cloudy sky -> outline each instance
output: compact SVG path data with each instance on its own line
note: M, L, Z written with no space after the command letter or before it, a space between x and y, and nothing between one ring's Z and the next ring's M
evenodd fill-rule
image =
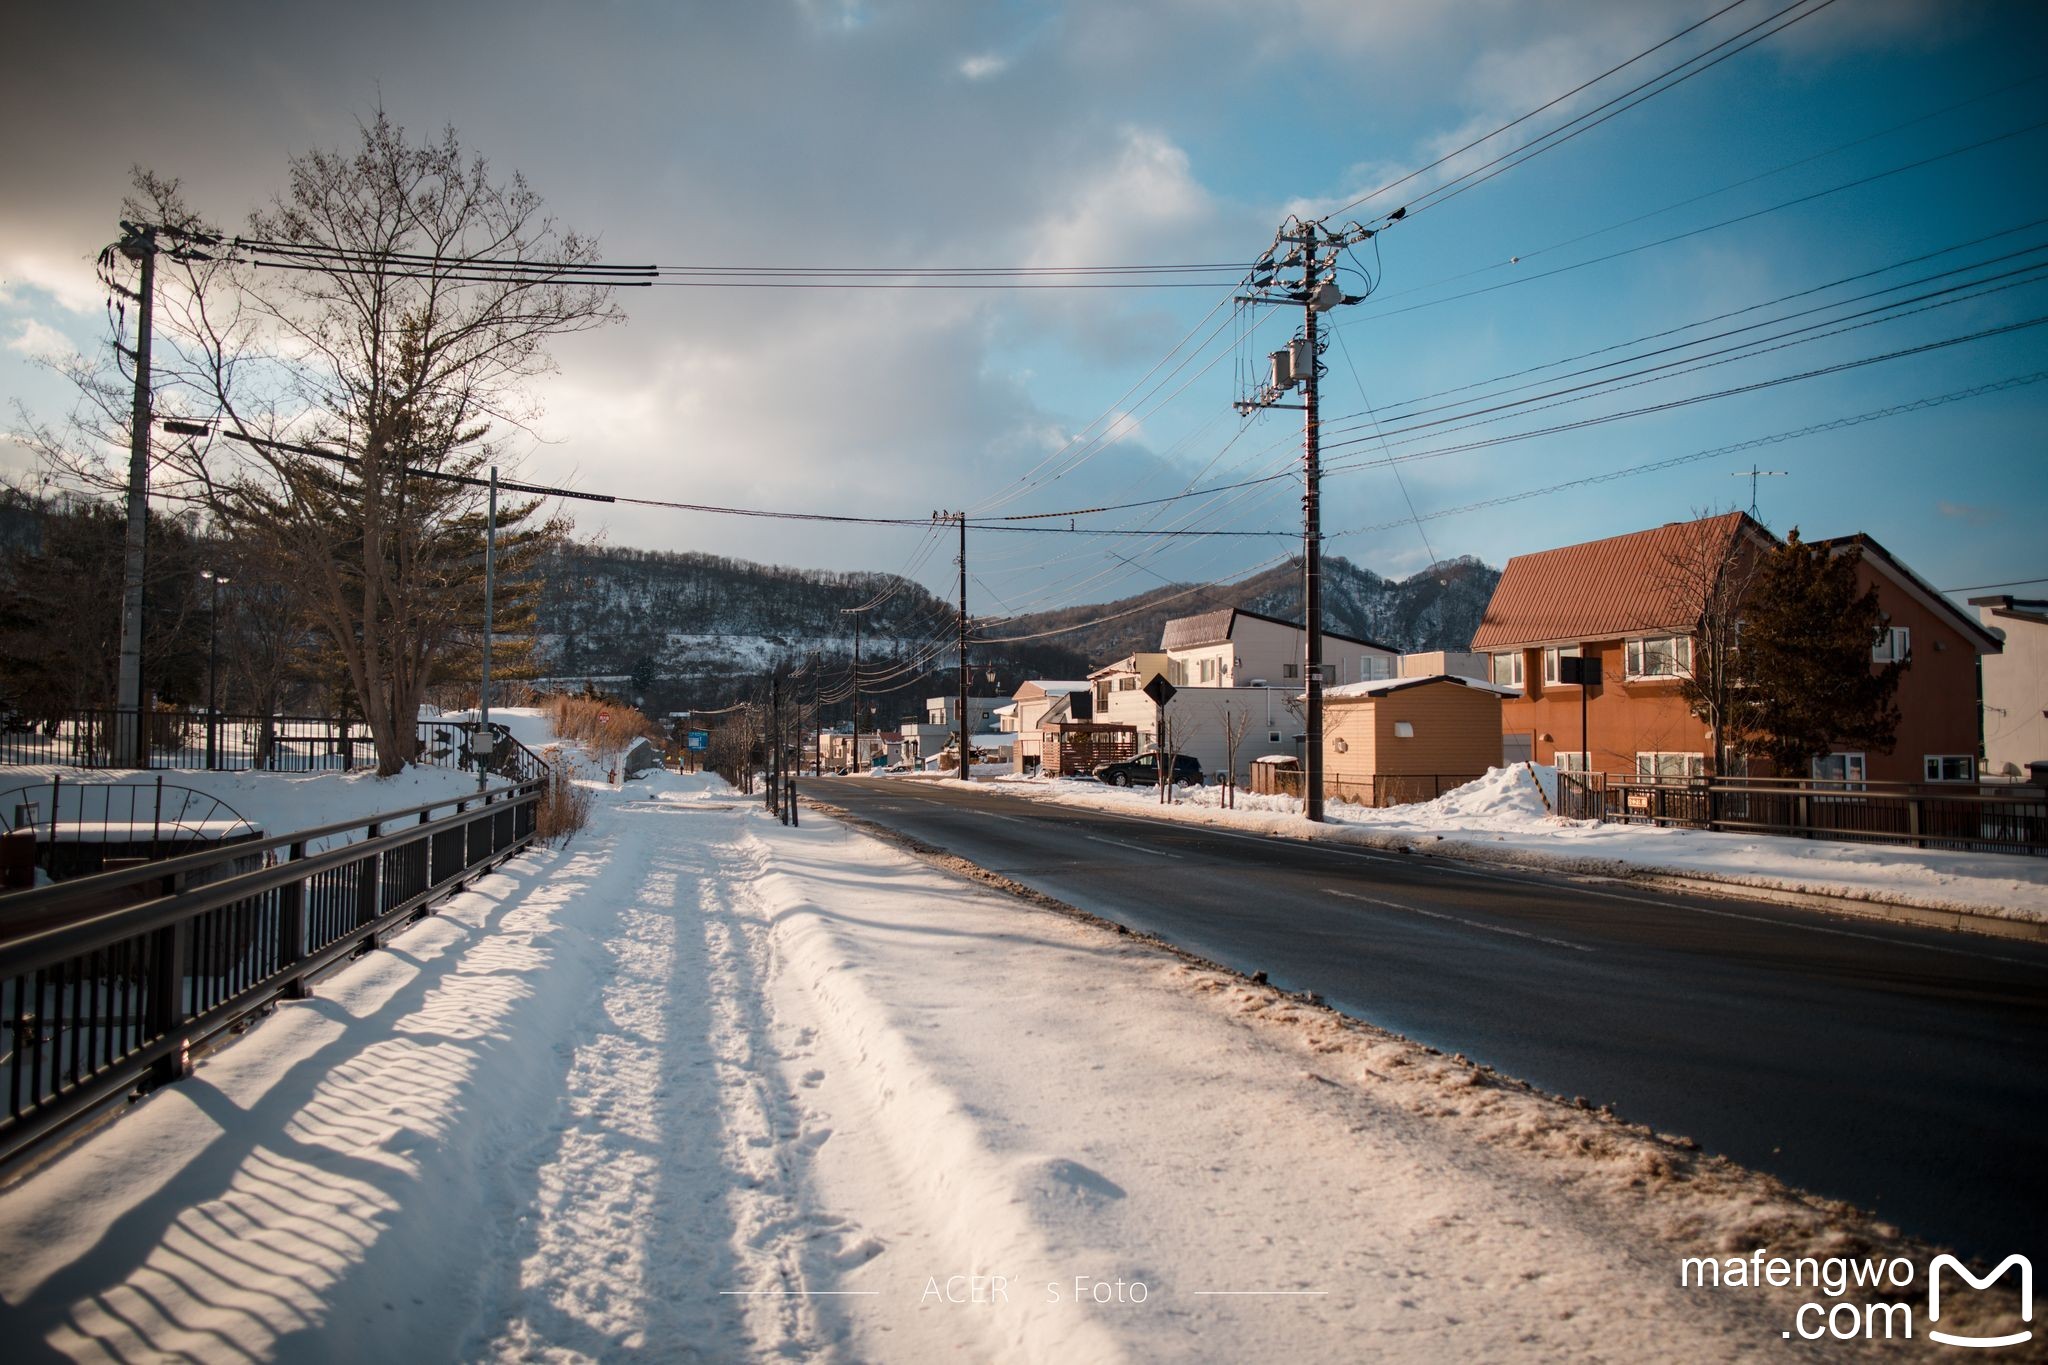
M36 357L108 345L107 313L89 261L111 238L133 165L180 177L195 207L231 228L281 185L292 153L348 143L379 106L417 135L451 124L469 147L527 176L562 222L601 237L606 261L625 264L903 268L1249 262L1289 211L1327 212L1525 113L1710 14L1726 1L1527 5L1505 0L1131 0L1127 3L792 0L688 4L33 6L6 20L13 74L0 92L0 397L46 419L67 403ZM2047 382L1971 391L2048 373L2048 328L2025 328L1742 394L1537 437L1527 432L1981 333L2048 314L2048 128L2041 6L1804 0L1785 31L1386 232L1357 261L1374 296L1338 313L1326 384L1329 548L1389 575L1462 553L1488 560L1749 503L1741 468L1785 470L1759 491L1765 521L1816 536L1866 530L1945 589L2048 575ZM1071 291L650 289L625 294L626 324L559 343L536 439L516 442L524 477L703 503L922 517L937 507L1011 513L1137 501L1284 471L1299 458L1298 413L1234 414L1238 369L1283 342L1299 317L1234 317L1227 285ZM1287 552L1282 539L1003 535L976 533L972 610L980 616L1231 576ZM909 569L934 586L949 581L951 551L921 532L575 506L580 530L620 545L699 550L826 568ZM1696 33L1345 218L1384 212L1791 4L1747 0ZM1076 519L1084 526L1281 532L1299 523L1299 483L1281 480L1177 504ZM1466 505L1794 432L1793 438L1475 510ZM1416 408L1539 396L1541 403L1408 433ZM1564 389L1676 358L1724 361L1589 395ZM1705 353L1783 333L1784 344L1747 358ZM1566 377L1683 341L1693 349Z

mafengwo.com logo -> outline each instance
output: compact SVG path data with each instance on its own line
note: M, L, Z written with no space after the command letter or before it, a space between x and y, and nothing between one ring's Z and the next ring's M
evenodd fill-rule
M1783 1336L1808 1341L1914 1340L1921 1334L1940 1345L1986 1351L2021 1345L2033 1340L2033 1273L2030 1259L2015 1252L1981 1276L1953 1254L1937 1254L1926 1267L1925 1320L1917 1320L1912 1290L1920 1279L1917 1267L1909 1257L1873 1258L1772 1256L1766 1247L1745 1256L1681 1258L1681 1288L1810 1290L1814 1296L1798 1305ZM2015 1270L2018 1293L2014 1311L1987 1311L1959 1295L1963 1288L1989 1292Z

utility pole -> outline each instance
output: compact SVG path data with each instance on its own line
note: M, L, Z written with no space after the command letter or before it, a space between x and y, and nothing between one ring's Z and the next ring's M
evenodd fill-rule
M1306 701L1303 766L1304 816L1311 821L1324 820L1323 753L1322 595L1318 386L1321 351L1326 344L1319 332L1320 313L1364 298L1345 294L1336 281L1338 252L1375 234L1355 223L1334 231L1320 222L1289 217L1249 276L1249 292L1238 296L1238 303L1295 305L1303 308L1303 333L1284 350L1272 352L1269 382L1235 405L1241 413L1263 408L1300 407L1304 412L1303 570L1305 639L1302 671ZM1298 385L1303 392L1301 404L1279 401Z
M784 824L787 824L787 814L782 810L779 766L781 746L781 676L779 664L771 676L771 706L768 720L767 801L769 809L776 812Z
M123 574L122 618L117 681L115 761L123 767L147 768L148 740L143 720L142 654L151 414L151 354L155 265L158 250L156 226L138 226L123 222L124 235L116 250L140 266L137 343L133 355L135 370Z
M849 775L858 775L860 771L860 656L862 615L867 607L842 608L840 613L853 615L854 629L852 667L851 671L852 711L851 757L849 763Z
M487 509L487 533L485 551L485 593L480 684L478 746L489 746L478 751L486 756L479 766L479 791L487 784L491 760L496 754L495 736L490 726L490 700L494 615L495 553L495 521L497 501L498 469L494 464L490 469Z
M958 705L958 775L961 781L971 781L971 759L969 719L968 629L967 600L967 516L965 510L947 514L957 520L959 532Z

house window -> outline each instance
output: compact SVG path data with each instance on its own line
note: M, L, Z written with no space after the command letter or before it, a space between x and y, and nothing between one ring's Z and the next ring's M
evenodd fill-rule
M1847 753L1833 753L1812 759L1812 777L1817 782L1840 784L1846 789L1861 790L1866 777L1865 755L1860 752Z
M1872 659L1874 663L1904 662L1910 658L1910 630L1906 627L1891 626L1886 628L1885 636L1872 647Z
M1212 658L1206 658L1199 661L1199 681L1204 684L1213 684L1217 681L1219 660Z
M1568 773L1581 773L1587 771L1587 755L1579 750L1566 751L1561 749L1555 752L1555 765L1559 772Z
M1369 681L1386 679L1394 676L1395 660L1377 655L1365 655L1359 659L1359 681Z
M1269 731L1268 738L1268 743L1278 743L1281 739L1281 734L1277 731Z
M1636 769L1638 778L1663 782L1677 782L1704 775L1704 756L1697 753L1655 751L1636 753Z
M1689 636L1670 635L1627 640L1625 647L1625 673L1629 679L1675 678L1690 675L1693 663L1693 642Z
M1285 663L1283 667L1283 679L1298 679L1301 675L1301 665L1294 663Z
M1394 738L1414 738L1414 725L1412 721L1396 720L1393 726Z
M1582 655L1582 646L1572 646L1548 647L1543 650L1543 679L1546 686L1559 685L1559 659L1567 657L1576 658Z
M1973 782L1976 776L1974 755L1926 755L1923 760L1925 780L1929 782Z
M1117 683L1117 691L1129 691L1139 689L1135 675L1121 677Z
M1519 650L1492 654L1491 659L1491 678L1496 685L1521 688L1524 682L1524 668L1523 655Z
M1177 686L1184 686L1188 682L1186 662L1181 660L1168 660L1167 679L1170 684Z

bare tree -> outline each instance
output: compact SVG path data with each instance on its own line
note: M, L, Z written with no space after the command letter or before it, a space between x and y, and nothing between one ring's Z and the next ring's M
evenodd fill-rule
M1158 721L1159 729L1156 756L1159 764L1158 787L1160 804L1171 804L1174 784L1174 771L1177 758L1189 740L1199 733L1199 724L1184 721L1174 714L1170 705L1161 708Z
M1744 517L1728 536L1699 534L1674 544L1657 569L1663 586L1685 619L1671 623L1691 629L1691 667L1679 670L1678 691L1694 715L1706 723L1713 737L1709 772L1723 773L1727 753L1746 748L1754 722L1754 693L1745 685L1739 649L1744 613L1754 593L1763 560L1770 543L1764 530Z
M1235 808L1236 772L1236 757L1251 724L1251 717L1248 711L1236 706L1225 706L1221 716L1222 735L1225 757L1224 788L1224 802L1227 808Z
M575 282L575 271L597 261L595 243L554 224L522 177L497 180L486 162L463 151L453 131L416 145L380 111L351 151L315 150L290 160L287 191L249 217L247 235L287 266L265 270L238 261L222 246L162 258L157 315L166 405L218 417L223 435L329 447L333 459L248 441L187 442L158 449L172 495L196 499L225 530L286 564L375 738L380 772L393 773L414 755L416 709L442 658L480 613L478 556L482 519L480 490L418 472L474 478L497 460L494 445L536 415L523 382L550 368L549 340L620 319L609 288ZM197 240L207 227L184 201L177 182L140 172L130 215ZM82 387L88 409L118 413L118 386L101 378ZM500 507L500 526L526 522L536 503ZM480 270L473 261L515 261L514 269Z

